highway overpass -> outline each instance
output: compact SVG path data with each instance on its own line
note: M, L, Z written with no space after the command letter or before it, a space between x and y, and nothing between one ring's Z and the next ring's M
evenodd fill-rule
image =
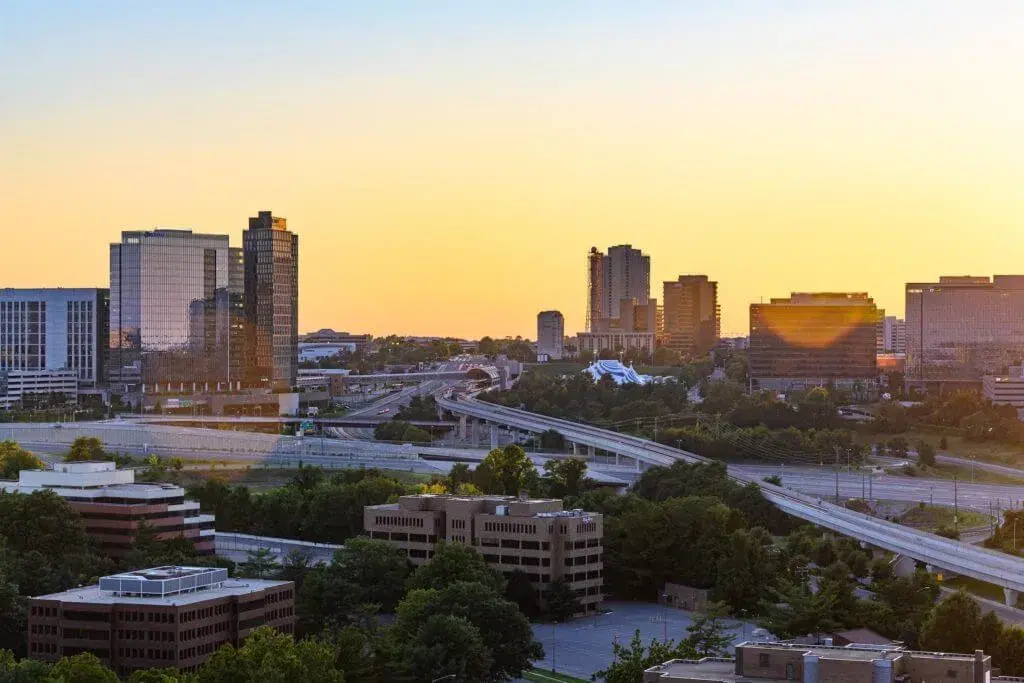
M1018 594L1024 590L1024 559L937 536L873 517L768 483L737 468L730 467L730 476L741 483L758 483L767 499L789 514L871 545L913 558L932 567L967 576L1003 587L1007 604L1015 604ZM709 462L707 458L663 444L586 425L487 403L474 398L452 399L448 397L438 397L439 408L460 417L460 430L476 429L467 421L475 420L483 424L494 444L499 441L498 429L504 428L519 432L538 433L553 429L561 433L577 452L582 446L591 456L599 451L616 456L616 460L629 459L638 471L645 465L670 465L676 461Z

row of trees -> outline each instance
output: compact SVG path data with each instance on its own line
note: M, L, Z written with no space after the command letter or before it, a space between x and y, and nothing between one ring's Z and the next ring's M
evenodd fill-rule
M885 403L878 408L870 425L875 432L900 434L915 429L927 428L941 430L974 441L997 441L1016 444L1024 443L1024 425L1018 420L1015 409L1011 406L995 405L975 392L962 390L935 396L930 395L918 404L907 406L896 403Z

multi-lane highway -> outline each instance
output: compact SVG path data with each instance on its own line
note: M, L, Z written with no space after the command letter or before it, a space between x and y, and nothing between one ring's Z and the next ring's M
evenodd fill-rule
M1007 602L1015 602L1018 592L1024 590L1024 560L1011 556L911 529L828 503L822 498L803 494L770 484L741 471L729 472L738 481L759 483L766 498L788 513L866 543L908 556L931 565L1005 587ZM570 442L632 459L637 463L668 465L678 461L707 462L702 456L643 439L598 428L487 403L471 398L457 400L439 397L439 405L452 413L523 431L536 433L555 428Z

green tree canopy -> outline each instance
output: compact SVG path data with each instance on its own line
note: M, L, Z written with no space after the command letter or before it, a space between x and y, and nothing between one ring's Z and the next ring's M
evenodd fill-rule
M485 492L506 495L517 496L537 479L536 469L520 446L512 444L502 447L492 449L481 463L481 467L486 466L491 474L493 483L493 490L485 490Z
M101 461L108 460L109 458L99 438L82 436L75 439L72 443L69 451L64 458L66 462L95 461Z
M921 645L930 650L943 652L972 653L975 648L981 623L981 612L977 603L969 594L960 590L936 604L922 625L920 637Z
M44 463L35 455L20 447L16 442L8 440L0 443L0 478L7 479L18 479L19 474L22 470L45 469Z
M473 582L482 584L496 591L502 591L504 587L504 579L500 574L486 564L482 556L473 548L460 543L439 543L436 548L434 557L428 562L418 567L407 580L406 585L409 590L433 588L442 589L452 584L462 582Z

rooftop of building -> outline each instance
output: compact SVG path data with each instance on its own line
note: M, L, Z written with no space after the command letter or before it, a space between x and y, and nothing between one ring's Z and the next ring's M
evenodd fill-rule
M874 645L857 643L845 646L809 645L791 642L742 642L736 647L752 650L758 653L768 653L784 651L814 656L828 661L869 662L880 660L895 661L905 657L912 659L940 659L967 663L978 661L979 656L986 660L990 658L979 653L971 654L931 652L904 650L898 643L891 643ZM736 673L736 660L732 658L720 658L709 657L701 659L677 659L646 669L644 681L659 680L668 683L674 680L687 681L716 681L724 683L741 683L752 681L775 680L770 678L740 674Z
M447 510L450 505L466 504L478 508L472 511L478 514L491 514L496 516L550 518L591 517L599 514L580 510L563 510L561 499L527 499L501 495L460 496L449 494L410 494L399 498L399 502L366 507L366 509L415 512Z
M866 292L793 292L789 297L781 298L771 298L770 305L777 305L875 305L873 300ZM765 304L752 304L752 306L763 305Z
M145 499L182 497L185 489L177 485L166 483L135 483L135 471L130 469L117 469L116 463L108 461L79 461L66 463L54 463L49 470L21 470L18 481L0 480L0 489L12 492L29 492L40 489L50 489L60 494L64 492L78 496L136 498Z
M240 596L267 589L286 585L291 582L254 579L230 579L226 569L214 567L163 566L101 577L98 585L85 586L57 593L38 596L34 599L83 604L124 604L166 606L177 606L193 604L221 597Z

